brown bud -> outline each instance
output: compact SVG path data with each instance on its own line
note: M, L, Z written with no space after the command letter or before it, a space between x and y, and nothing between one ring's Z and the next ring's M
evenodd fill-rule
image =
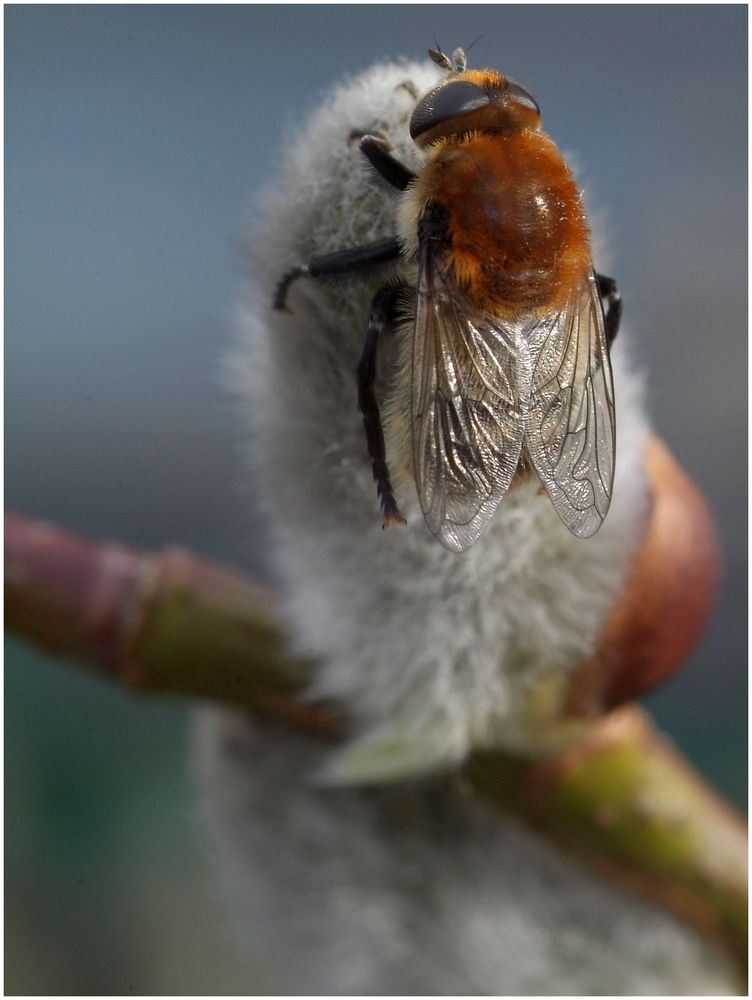
M646 536L624 590L603 631L595 655L574 675L569 700L569 712L578 715L600 714L651 689L676 671L699 641L710 618L719 580L720 564L719 549L713 519L705 498L685 475L661 439L652 436L646 447L645 462L651 493L651 508Z

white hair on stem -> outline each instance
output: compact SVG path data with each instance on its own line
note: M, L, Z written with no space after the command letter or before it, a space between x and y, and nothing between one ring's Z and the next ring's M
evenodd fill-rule
M612 508L600 533L584 542L571 535L532 481L510 490L481 541L461 556L447 551L432 538L419 511L414 485L395 462L394 487L408 526L384 533L357 403L355 376L373 294L390 274L411 274L404 261L371 276L327 284L300 279L290 292L291 315L270 310L276 282L286 270L316 255L394 235L399 194L386 188L348 137L353 129L387 128L397 157L415 169L419 157L406 128L415 101L403 81L424 93L442 74L428 62L380 64L335 89L287 144L277 183L261 197L250 244L256 276L240 315L240 339L226 367L247 419L254 482L265 503L275 568L293 651L322 663L310 695L337 701L356 723L355 740L338 753L291 732L268 730L235 711L206 709L200 721L196 750L204 814L216 845L222 878L254 954L273 963L266 989L283 993L629 994L729 992L726 961L666 913L621 895L477 803L457 780L425 777L460 762L473 747L492 745L532 753L546 747L547 719L533 721L536 694L558 686L587 658L624 582L637 546L648 497L641 459L646 434L641 383L630 366L622 332L613 351L618 423L617 474ZM386 343L380 369L386 380L398 357ZM387 426L387 456L400 446L394 427Z

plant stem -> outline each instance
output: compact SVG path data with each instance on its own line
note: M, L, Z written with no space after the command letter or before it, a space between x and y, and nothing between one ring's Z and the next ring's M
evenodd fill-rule
M258 584L176 548L149 554L112 543L97 543L15 515L6 515L6 626L14 633L59 656L72 659L123 684L145 690L175 692L239 705L310 733L315 738L337 739L345 735L346 723L329 708L296 699L316 665L289 657L273 594ZM746 953L746 830L742 821L656 731L638 707L627 705L594 722L582 743L554 757L526 759L495 751L474 753L463 772L480 797L517 815L559 845L615 879L659 899L686 920L725 943L742 967Z

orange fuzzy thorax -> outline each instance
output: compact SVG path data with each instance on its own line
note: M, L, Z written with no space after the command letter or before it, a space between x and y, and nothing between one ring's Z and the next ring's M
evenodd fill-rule
M430 199L444 205L449 213L450 248L446 259L457 283L465 289L476 303L497 313L560 308L574 287L579 287L591 267L590 232L577 183L554 143L542 132L526 129L522 132L485 134L476 132L460 140L452 139L434 144L429 151L429 161L415 184L414 195L422 210Z

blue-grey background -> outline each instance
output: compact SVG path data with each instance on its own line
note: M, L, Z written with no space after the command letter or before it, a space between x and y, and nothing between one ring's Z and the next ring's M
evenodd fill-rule
M639 359L648 372L654 424L715 507L725 553L725 577L713 627L682 675L648 701L663 724L702 771L739 805L746 801L746 100L747 10L745 6L218 6L6 6L6 494L8 506L82 532L148 546L177 542L252 571L263 566L263 546L238 460L239 432L216 375L245 261L239 247L253 191L274 173L280 139L333 80L385 56L421 57L435 36L447 51L484 34L472 53L472 64L500 67L536 94L548 132L584 166L590 202L607 206L614 261ZM10 641L6 677L6 991L12 993L241 993L264 983L243 973L231 949L193 818L186 747L189 707L178 699L146 699L116 691Z

